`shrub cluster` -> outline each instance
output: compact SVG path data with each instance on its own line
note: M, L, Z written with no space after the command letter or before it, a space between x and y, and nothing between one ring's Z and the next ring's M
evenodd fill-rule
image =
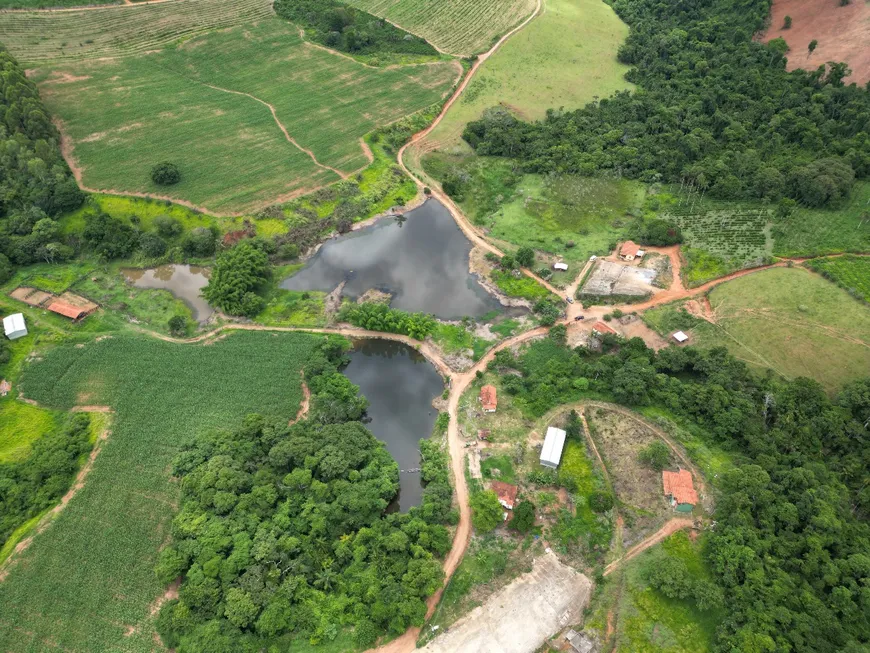
M339 318L356 326L369 330L406 335L417 340L422 340L432 333L437 323L431 315L419 312L411 313L391 308L386 304L370 302L360 304L348 304L342 308Z

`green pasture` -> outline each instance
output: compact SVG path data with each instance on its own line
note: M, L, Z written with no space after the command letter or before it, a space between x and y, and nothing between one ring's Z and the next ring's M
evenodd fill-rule
M830 209L811 209L800 207L795 210L791 216L775 223L773 229L775 255L784 257L817 256L843 252L870 252L870 182L860 180L854 186L847 202L842 206Z
M763 270L723 283L708 293L716 324L681 313L679 305L670 304L646 311L644 320L663 335L669 335L677 324L689 334L691 344L703 347L726 346L736 357L761 370L769 368L789 378L804 376L815 379L832 393L848 382L866 376L870 361L870 308L820 276L801 267Z
M54 409L68 409L79 403L108 404L115 410L111 435L104 444L84 487L22 555L0 587L0 601L5 607L0 619L0 649L21 651L41 649L48 640L61 649L83 651L153 651L153 621L148 608L165 589L158 584L152 569L159 550L169 538L170 520L178 505L178 487L170 477L170 463L181 442L203 429L230 427L252 412L286 419L296 414L301 400L300 371L318 339L306 334L238 332L209 345L178 345L143 336L119 335L99 341L67 341L45 352L44 359L28 364L20 384L26 396Z
M467 152L469 147L460 141L462 131L468 122L478 119L486 109L497 106L506 108L525 120L542 119L548 109L578 108L598 97L604 98L620 90L633 88L623 77L629 68L616 60L617 50L628 34L628 28L616 15L609 5L599 0L543 0L543 13L505 42L503 46L481 66L464 93L426 140L448 151L458 148Z

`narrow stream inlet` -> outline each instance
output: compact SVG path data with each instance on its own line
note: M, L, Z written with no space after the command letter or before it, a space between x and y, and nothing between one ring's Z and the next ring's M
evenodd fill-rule
M444 390L443 380L434 367L419 353L405 344L386 340L358 339L353 341L354 348L350 355L351 362L343 372L352 382L360 387L360 391L369 401L368 415L371 419L368 427L374 435L385 443L388 450L399 465L400 473L400 492L394 503L402 512L420 504L423 490L420 471L421 466L419 440L430 437L438 412L430 403Z
M343 291L345 296L355 299L372 288L390 293L393 297L391 305L398 309L431 313L442 319L457 319L465 316L478 317L502 307L498 300L487 292L469 271L469 256L472 246L455 222L447 209L437 200L431 199L424 204L398 218L383 218L373 225L327 241L301 270L280 284L284 289L331 291L343 281L348 281Z

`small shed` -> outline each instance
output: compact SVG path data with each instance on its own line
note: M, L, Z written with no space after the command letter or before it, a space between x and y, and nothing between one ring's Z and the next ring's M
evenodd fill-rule
M497 407L497 392L495 387L491 385L486 385L481 388L479 400L481 402L483 411L486 413L491 413L496 411Z
M77 306L61 299L55 299L46 307L50 311L59 314L74 320L77 320L87 315L87 310L79 306Z
M493 481L489 488L495 492L501 505L508 510L513 510L516 502L518 491L518 487L515 485L500 481Z
M626 261L632 261L639 256L638 255L641 250L639 245L630 240L628 240L622 244L619 254L620 258Z
M541 452L540 461L543 466L555 469L559 465L566 437L566 431L553 427L548 427L544 443Z
M679 512L691 512L694 506L699 503L699 498L693 486L693 480L692 475L688 470L680 469L676 472L672 472L666 470L662 472L664 493L670 500L672 507Z
M22 313L16 313L5 317L3 320L4 331L6 336L10 341L27 335L27 330L24 317Z
M688 339L688 335L682 331L678 331L671 335L678 343L685 343Z
M559 271L566 271L568 270L568 266L566 263L562 262L558 262L553 264L553 269Z

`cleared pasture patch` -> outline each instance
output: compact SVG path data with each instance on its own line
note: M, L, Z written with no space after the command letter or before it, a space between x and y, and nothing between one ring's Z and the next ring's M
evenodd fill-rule
M443 51L459 55L469 55L487 50L500 37L534 11L535 0L348 0L350 4L395 23L403 28L424 38Z
M807 266L830 280L856 298L870 303L870 257L846 256L813 260L807 262Z
M657 435L650 429L638 422L618 413L599 408L587 410L587 420L593 437L608 469L616 495L620 503L620 512L626 520L626 526L621 545L627 548L657 530L672 513L663 495L661 473L644 466L638 460L638 452L654 442L660 441Z
M204 29L183 2L137 7L51 14L52 24L41 13L12 14L14 26L0 27L0 38L29 68L49 111L58 118L66 136L67 154L85 187L120 193L143 193L185 202L204 210L228 215L249 212L266 204L284 201L337 180L369 164L359 138L375 128L438 102L456 81L460 67L448 61L430 65L372 68L304 42L293 25L270 15L239 15L225 26L211 23ZM64 54L39 40L58 26L85 35L93 28L114 36L81 40L82 47L67 55L71 42L57 44ZM174 161L181 169L182 182L170 187L159 187L150 180L150 167L162 160ZM201 4L212 0L191 0L204 12L223 14L224 6ZM179 12L162 23L162 14L146 10L178 5ZM238 0L253 12L255 0Z
M702 347L725 346L737 357L760 370L770 368L788 378L803 376L817 380L830 392L834 392L850 381L865 377L870 366L870 309L830 282L804 269L796 267L770 269L747 275L719 285L709 293L713 324L680 311L680 305L666 305L646 312L643 319L667 337L677 325L689 334L695 345Z
M0 649L7 651L42 650L49 641L58 649L82 651L150 651L154 649L151 603L163 593L152 570L159 550L168 540L170 522L178 503L178 488L169 478L169 465L181 441L203 429L227 427L241 422L251 411L286 420L296 414L302 397L299 371L320 338L303 334L235 333L210 345L178 345L140 336L116 336L110 339L58 346L26 369L21 383L26 395L54 408L70 409L83 393L89 393L89 403L112 405L116 413L111 436L106 441L83 488L45 532L36 537L0 585ZM139 628L126 637L128 627Z
M628 27L620 20L609 6L599 0L544 0L544 12L514 35L491 57L483 63L464 93L425 141L438 144L440 151L450 151L458 147L463 153L470 150L461 139L461 133L467 123L479 118L486 109L501 105L526 120L542 119L548 109L563 107L569 109L580 107L598 97L607 97L620 90L633 88L623 77L628 68L616 60L617 50L628 34Z

